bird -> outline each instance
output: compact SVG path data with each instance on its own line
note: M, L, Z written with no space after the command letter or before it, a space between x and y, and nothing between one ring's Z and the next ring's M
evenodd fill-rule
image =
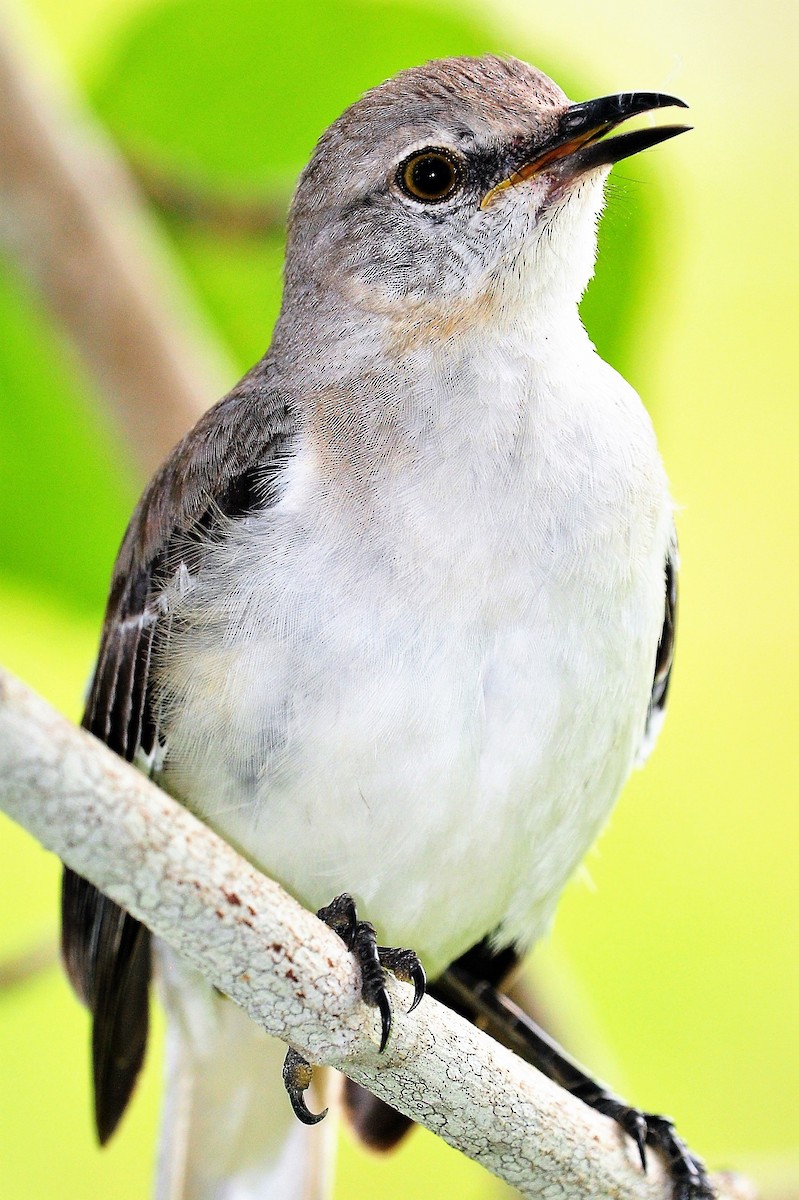
M685 102L660 92L630 91L575 103L539 69L510 56L441 59L403 71L364 94L323 133L297 185L289 216L281 312L265 357L183 438L144 491L119 550L83 726L158 782L341 934L362 965L364 1000L381 1007L383 1043L393 1020L383 981L387 968L425 988L488 1029L626 1129L646 1165L647 1146L665 1155L679 1200L712 1196L705 1168L665 1118L628 1106L587 1075L499 990L510 969L548 928L562 890L602 828L632 768L647 756L662 724L673 661L678 560L672 499L650 418L637 394L597 353L579 319L578 304L593 271L605 182L613 164L687 130L684 124L617 130L628 118ZM304 1101L311 1066L290 1050L284 1068L291 1128L268 1095L266 1036L87 881L65 869L62 899L63 953L70 979L91 1011L95 1116L100 1142L111 1136L127 1104L145 1053L152 961L161 977L171 1043L159 1196L227 1200L294 1194L298 1171L281 1149L317 1119ZM352 1085L346 1091L351 1120L367 1142L388 1147L404 1133L406 1120Z

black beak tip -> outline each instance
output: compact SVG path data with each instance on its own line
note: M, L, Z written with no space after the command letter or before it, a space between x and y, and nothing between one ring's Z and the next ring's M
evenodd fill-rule
M680 98L675 96L664 94L659 94L660 103L656 107L672 107L688 108L689 106L687 102Z
M609 109L615 99L615 117L618 122L648 112L668 107L689 108L687 102L680 98L667 93L639 91L619 94L615 97L608 97Z

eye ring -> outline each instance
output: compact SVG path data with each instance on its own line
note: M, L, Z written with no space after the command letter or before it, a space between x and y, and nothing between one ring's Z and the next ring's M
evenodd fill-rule
M401 191L415 201L427 204L439 204L451 198L462 187L463 175L461 164L451 151L439 147L427 147L413 153L401 162L396 173L396 182Z

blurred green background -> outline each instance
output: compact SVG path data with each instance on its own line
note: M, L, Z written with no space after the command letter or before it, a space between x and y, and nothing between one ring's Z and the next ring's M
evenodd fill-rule
M682 607L670 717L654 759L629 785L603 838L563 900L554 932L531 959L536 988L570 1048L634 1102L675 1115L684 1137L716 1167L735 1166L751 1174L774 1200L799 1193L799 966L796 647L797 251L794 69L799 9L771 0L756 5L618 0L531 5L523 0L458 4L312 0L292 5L262 0L31 0L30 7L93 109L132 161L224 196L286 195L320 131L361 91L398 69L436 55L502 50L535 61L579 99L632 87L675 91L689 99L695 133L615 169L602 236L602 258L583 313L598 346L641 392L654 417L681 514ZM31 285L0 255L0 659L74 718L89 674L114 554L142 480L106 409ZM107 1152L95 1150L90 1120L86 1020L55 965L0 993L0 1195L5 1200L142 1198L148 1195L159 1094L160 1050L156 1040L131 1113ZM238 370L262 355L279 302L280 234L231 236L160 213L164 237ZM486 1174L423 1132L390 1160L374 1160L343 1139L337 1197L490 1196L501 1190ZM0 963L55 936L59 864L0 817Z

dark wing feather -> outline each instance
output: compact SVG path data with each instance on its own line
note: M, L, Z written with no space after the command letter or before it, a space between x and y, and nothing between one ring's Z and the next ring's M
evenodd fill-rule
M144 927L83 879L65 867L62 885L62 938L65 963L71 981L93 1015L92 1053L96 1127L100 1143L104 1144L113 1132L126 1106L144 1057L148 1028L148 987L150 971L150 934Z
M665 712L671 678L674 657L678 600L678 575L679 563L678 550L675 536L670 546L665 565L665 594L664 619L656 655L654 676L641 754L644 758L653 746L659 732Z
M164 635L164 614L160 599L162 588L179 568L187 546L215 538L221 521L242 518L274 502L277 470L296 425L285 395L269 384L269 366L260 364L208 414L180 444L148 486L129 525L115 567L97 664L82 725L128 761L153 755L158 747L158 718L152 695L151 664L155 637ZM93 1015L92 1047L96 1126L101 1144L110 1137L124 1111L143 1060L147 1038L150 934L142 925L80 877L65 868L62 891L62 951L70 981Z

